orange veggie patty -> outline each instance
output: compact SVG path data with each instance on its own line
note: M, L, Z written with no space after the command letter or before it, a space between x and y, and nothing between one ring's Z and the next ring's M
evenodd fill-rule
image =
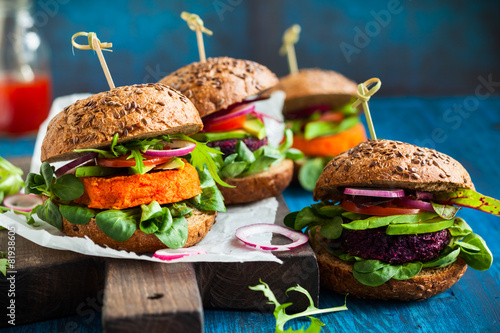
M334 135L315 138L311 140L307 140L302 136L298 136L294 135L292 147L301 150L306 156L317 157L328 157L337 155L353 147L366 140L366 133L363 124L359 123L354 126L338 134Z
M190 164L185 161L185 167L181 170L167 170L137 175L106 177L81 177L85 190L84 194L73 202L86 205L91 208L102 209L122 209L150 203L155 200L160 204L164 204L177 202L194 197L201 193L200 183L198 174L195 168Z

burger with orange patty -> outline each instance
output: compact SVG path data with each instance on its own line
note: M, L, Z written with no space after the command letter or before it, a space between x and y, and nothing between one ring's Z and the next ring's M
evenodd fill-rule
M287 127L293 131L293 147L303 152L306 157L295 162L295 175L303 188L312 191L324 167L332 157L353 147L366 139L366 132L358 116L358 110L350 107L357 93L357 84L337 72L318 69L303 69L295 74L291 74L280 79L278 84L269 91L283 90L286 94L283 111Z
M53 225L69 236L88 237L97 244L115 249L139 252L152 252L167 247L172 249L191 246L202 240L215 222L217 211L225 211L222 195L217 188L214 179L224 185L216 173L216 167L212 157L221 153L188 137L202 129L203 125L197 110L189 100L177 91L162 84L147 84L120 87L82 99L67 107L50 121L42 145L40 174L30 173L27 178L25 192L44 195L44 204L36 207L33 211L41 219ZM56 170L48 163L72 160Z
M264 120L265 114L258 111L254 103L261 93L278 82L277 77L268 68L252 61L235 59L227 57L208 58L205 62L196 62L183 67L162 79L160 83L171 86L187 96L197 108L204 123L204 131L191 136L197 140L207 142L209 146L220 150L224 155L217 159L220 177L234 188L219 186L226 204L246 203L278 195L290 184L293 172L293 159L301 158L302 154L291 148L292 132L287 133L284 142L278 147L269 146Z
M450 157L435 150L390 140L369 140L333 158L325 168L314 189L314 199L322 201L286 216L284 224L297 230L305 230L311 235L310 240L318 261L321 284L334 291L360 298L407 300L421 300L437 294L449 288L460 279L468 266L477 270L486 270L492 265L493 257L485 242L457 213L460 207L472 208L495 215L500 215L500 201L477 193L468 173L460 163Z

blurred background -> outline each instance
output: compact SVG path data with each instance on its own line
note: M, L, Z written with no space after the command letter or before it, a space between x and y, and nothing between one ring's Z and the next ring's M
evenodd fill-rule
M280 77L288 74L287 59L278 53L284 30L296 23L302 27L299 42L295 46L299 68L317 67L335 70L358 82L377 76L384 83L377 97L397 97L416 96L420 99L448 96L476 96L471 107L477 109L478 94L489 97L500 93L500 0L471 1L459 0L424 1L398 0L348 1L302 0L222 0L197 1L123 0L118 1L78 0L0 0L0 136L20 138L35 134L54 97L81 92L94 93L109 89L97 57L93 51L71 50L71 36L78 31L94 31L102 42L113 42L112 52L104 52L115 86L158 81L164 76L184 65L199 60L195 34L180 17L182 10L199 14L207 27L214 32L213 36L204 35L207 56L228 56L253 60L266 65ZM78 43L85 43L87 38L79 37ZM27 132L14 126L28 126ZM21 111L12 112L15 103ZM469 100L459 100L464 106ZM17 74L8 73L13 69Z
M296 49L298 64L300 68L317 67L335 70L359 82L374 76L381 78L383 86L378 95L472 95L478 83L478 77L491 75L494 81L500 81L500 1L432 0L416 1L406 0L342 1L320 0L265 0L153 1L123 0L117 1L83 0L38 0L33 8L35 23L51 49L50 63L53 77L53 95L58 96L76 92L97 92L109 89L97 59L93 52L76 50L73 56L70 41L71 36L77 31L94 31L102 41L113 42L113 52L104 53L116 86L147 82L155 82L180 67L199 59L195 35L180 17L182 11L197 13L204 21L206 27L214 32L213 36L204 36L207 56L228 56L253 60L266 65L280 77L289 73L286 58L278 54L284 30L295 23L301 25L302 31Z

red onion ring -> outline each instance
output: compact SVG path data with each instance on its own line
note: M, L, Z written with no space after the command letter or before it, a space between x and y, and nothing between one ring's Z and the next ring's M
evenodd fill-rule
M85 162L95 158L99 155L97 154L99 153L93 152L72 161L62 166L55 171L55 177L59 177L69 172L70 170L75 168L79 166Z
M204 118L206 124L214 122L219 122L228 120L238 116L245 115L251 113L255 111L255 105L252 103L247 103L236 106L230 109L229 112L222 115L220 115L207 119L207 117Z
M369 196L374 197L395 198L400 197L404 197L405 193L403 189L396 189L390 190L382 189L360 188L345 188L344 193L344 194L349 195Z
M406 197L402 198L394 199L394 203L399 206L415 208L424 210L429 211L434 211L434 209L431 203L429 202L418 200L413 199Z
M38 205L42 205L43 201L41 196L32 194L25 194L20 193L16 194L10 195L4 198L3 205L8 208L11 209L22 212L29 212Z
M429 192L417 191L416 192L417 199L422 200L432 200L433 198L433 193Z
M154 258L157 258L162 260L167 261L178 259L183 257L186 256L206 254L208 253L204 250L200 249L188 248L183 248L179 249L163 249L156 251L153 255Z
M258 249L273 251L286 251L300 246L308 242L308 236L302 233L287 227L274 224L259 223L241 227L236 230L235 235L239 240L248 246ZM292 240L292 243L284 245L259 244L249 240L249 236L260 233L264 233L267 232L271 232L280 234Z
M332 107L329 105L315 105L300 110L288 113L285 114L285 118L288 120L295 120L302 119L306 118L319 111L321 113L323 113L332 110Z
M172 140L172 142L165 145L171 149L162 150L158 150L150 149L143 154L149 156L162 157L173 157L182 156L188 154L193 151L196 146L196 144L192 142L184 140Z

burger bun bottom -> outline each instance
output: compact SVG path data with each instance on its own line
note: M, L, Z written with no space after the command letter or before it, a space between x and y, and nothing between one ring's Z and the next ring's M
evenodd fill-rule
M124 250L139 253L153 253L158 250L168 248L153 234L147 234L138 229L134 233L129 239L123 242L115 241L102 232L96 223L93 217L91 221L84 225L76 225L72 224L63 218L63 227L62 232L68 236L81 237L86 236L99 245L119 250ZM187 241L184 247L189 247L194 245L201 241L211 229L216 220L217 212L213 211L207 212L194 209L191 216L186 217L188 224L188 236Z
M357 298L368 299L411 301L422 300L440 293L448 289L462 277L467 267L466 263L460 258L452 264L442 268L423 268L420 273L411 279L403 280L399 280L391 279L382 285L375 287L367 286L357 281L352 273L353 263L341 260L329 252L327 245L327 240L316 231L315 237L310 237L311 244L316 255L320 272L320 278L321 286L342 294L348 294Z

